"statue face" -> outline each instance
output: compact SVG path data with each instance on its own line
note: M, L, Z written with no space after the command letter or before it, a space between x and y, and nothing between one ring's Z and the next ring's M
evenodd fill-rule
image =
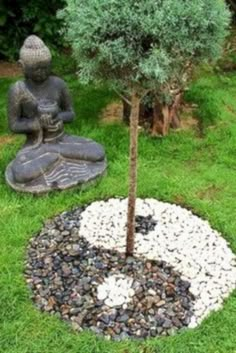
M25 77L30 79L33 81L38 83L43 82L49 77L51 69L51 63L49 62L43 62L41 63L37 63L30 65L23 65L23 69L24 71Z

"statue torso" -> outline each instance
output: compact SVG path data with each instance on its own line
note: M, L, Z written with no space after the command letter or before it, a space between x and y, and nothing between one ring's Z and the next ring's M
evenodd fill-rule
M64 81L59 78L54 76L50 76L47 80L41 84L36 84L31 82L27 80L23 81L19 81L15 84L13 88L15 92L15 103L18 107L20 113L18 119L33 119L37 118L38 112L38 105L40 101L45 100L58 103L59 110L62 110L63 88L65 85ZM30 145L36 143L40 138L41 131L26 134L27 136L26 145ZM44 130L43 134L43 138L48 139L54 138L59 135L63 132L63 128L59 131L51 132Z
M44 100L46 99L50 101L57 102L60 109L61 105L61 97L64 81L54 76L50 76L47 81L39 85L33 84L27 81L21 82L21 90L20 95L18 99L20 99L21 112L21 116L25 118L34 118L37 113L37 105L40 100ZM28 94L31 93L32 97Z

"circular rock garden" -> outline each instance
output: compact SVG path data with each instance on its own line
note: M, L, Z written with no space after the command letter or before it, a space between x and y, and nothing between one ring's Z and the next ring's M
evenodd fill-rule
M197 326L211 311L219 309L224 300L236 286L236 274L235 257L220 234L211 228L208 222L202 220L189 211L178 206L160 202L153 199L137 200L136 239L134 257L125 257L127 199L111 199L107 201L95 202L86 207L80 207L62 214L47 222L39 234L32 239L28 248L25 275L32 292L32 297L37 307L44 311L54 314L71 323L76 330L89 329L98 334L103 335L108 339L143 338L161 335L171 335L180 329Z

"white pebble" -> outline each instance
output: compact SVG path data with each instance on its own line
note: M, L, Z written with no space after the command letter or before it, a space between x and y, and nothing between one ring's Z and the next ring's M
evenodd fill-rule
M153 199L137 199L136 215L147 216L151 215L157 224L154 230L150 231L148 235L136 234L135 251L136 257L141 255L151 260L164 260L181 273L182 279L191 282L190 290L195 297L194 308L194 314L189 327L196 327L210 312L221 308L223 299L227 298L236 287L236 259L225 239L216 230L212 229L209 223L196 216L192 212L174 204L170 204ZM108 249L112 248L124 253L126 240L127 204L127 199L112 199L106 201L97 201L88 206L81 215L81 224L79 232L91 244ZM105 304L109 306L124 305L131 301L134 294L132 286L133 280L122 275L108 277L98 288L98 300L105 300Z

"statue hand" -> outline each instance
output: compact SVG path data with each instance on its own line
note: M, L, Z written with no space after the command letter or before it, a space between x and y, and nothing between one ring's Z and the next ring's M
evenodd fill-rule
M32 126L32 131L40 131L42 127L41 128L41 124L40 121L36 118L35 118L33 123Z
M57 114L52 115L51 119L51 123L54 124L59 123L57 122L62 122L62 121L59 116L59 114L55 113Z
M48 129L46 129L50 132L55 132L59 130L62 130L63 128L63 124L62 120L60 120L56 119L58 120L53 120L52 119L51 124L48 125Z
M45 114L41 114L39 118L42 128L47 128L53 123L52 119L52 115L48 113L43 113Z

